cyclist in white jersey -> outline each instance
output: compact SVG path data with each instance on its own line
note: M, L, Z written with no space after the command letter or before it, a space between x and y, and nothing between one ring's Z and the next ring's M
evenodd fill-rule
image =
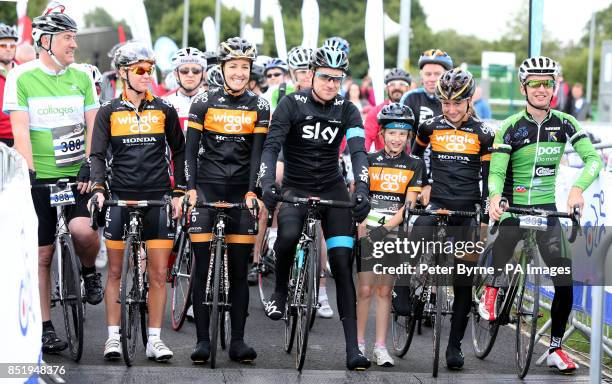
M188 119L189 109L193 100L197 96L203 92L202 84L204 79L204 73L207 65L207 61L203 52L194 47L187 47L179 50L173 55L171 61L174 72L174 76L179 86L177 90L170 94L162 97L167 101L173 105L178 114L182 129L186 133Z

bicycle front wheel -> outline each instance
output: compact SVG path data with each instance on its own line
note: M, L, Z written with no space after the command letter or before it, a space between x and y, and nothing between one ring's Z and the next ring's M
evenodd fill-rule
M413 304L413 309L411 314L407 316L402 316L392 313L391 331L392 333L393 347L395 355L401 358L406 354L410 347L417 325L417 320L421 317L424 305L419 296L410 296Z
M219 323L221 311L219 306L220 298L221 270L221 266L223 255L223 246L222 242L217 240L215 246L214 264L212 292L212 305L210 309L210 362L211 368L215 368L216 363L217 345L217 341L219 333Z
M537 330L537 323L539 316L539 302L540 276L537 274L524 274L522 277L523 282L519 285L515 300L516 318L516 351L517 373L520 379L525 377L528 372L535 345L535 338ZM534 257L533 263L537 266L537 262Z
M186 316L187 310L191 304L191 274L193 270L193 265L194 261L191 252L191 245L187 233L181 232L179 235L177 256L174 267L174 276L172 286L172 299L171 310L172 328L176 331L180 330L184 322Z
M474 353L480 359L484 359L490 352L495 342L499 327L499 323L487 321L480 316L478 309L480 299L484 293L485 284L491 275L479 273L481 269L477 268L474 277L472 292L472 309L471 330ZM492 254L493 242L487 246L478 260L477 267L488 267L492 266Z
M71 358L76 362L80 361L83 350L83 323L84 319L83 308L83 302L81 288L81 278L77 256L70 235L62 235L59 240L61 249L61 270L62 282L61 303L63 310L64 320L67 340Z
M122 268L120 293L121 311L121 333L122 355L127 366L131 366L133 361L138 339L138 335L140 307L140 281L138 270L138 256L140 249L140 242L131 236L128 236L125 243Z
M447 292L446 287L441 285L443 278L438 274L436 274L435 281L437 282L436 287L435 319L433 329L433 369L432 373L433 377L437 377L438 373L440 352L440 345L442 330L443 316L448 310Z
M297 338L296 369L301 372L304 364L306 355L310 326L312 319L312 314L316 304L315 284L318 282L318 277L316 274L316 266L317 260L314 246L312 243L307 247L306 262L298 279L297 290L298 294L297 327Z

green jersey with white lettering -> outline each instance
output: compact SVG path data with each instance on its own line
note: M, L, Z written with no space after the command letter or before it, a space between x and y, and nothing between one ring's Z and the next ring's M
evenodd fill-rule
M600 157L596 152L587 134L573 116L552 109L539 125L527 111L523 110L505 120L495 135L488 179L489 197L501 194L512 203L520 205L534 205L555 203L555 184L558 167L566 145L569 142L580 156L584 163L584 170L573 185L584 190L596 179L603 165Z
M44 66L39 59L15 67L8 75L5 88L3 110L6 114L15 111L26 111L29 116L29 129L34 166L38 178L43 179L76 176L85 155L86 126L84 116L85 112L99 107L98 97L90 75L77 67L71 66L58 73Z

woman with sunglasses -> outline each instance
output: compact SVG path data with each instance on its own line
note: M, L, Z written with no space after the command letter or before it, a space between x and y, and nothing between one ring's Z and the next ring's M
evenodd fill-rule
M174 106L178 114L182 129L185 133L187 128L189 109L195 97L203 92L202 84L204 79L204 73L207 66L207 61L203 52L194 47L187 47L179 50L172 56L171 61L175 78L179 86L175 91L163 97L167 101Z
M222 87L210 87L208 91L201 94L191 105L187 132L186 163L189 201L192 205L198 200L210 202L223 201L234 203L245 202L251 207L252 199L256 198L255 188L263 145L268 129L270 111L268 101L248 90L251 66L257 55L256 47L243 38L233 37L221 43L218 50L218 57L224 82ZM247 280L250 253L255 242L254 219L248 211L232 210L226 223L226 237L229 266L229 290L231 326L230 359L243 363L252 362L257 356L255 350L244 342L244 329L248 313L249 291ZM195 262L193 285L193 307L198 340L191 356L193 363L204 364L210 357L209 309L205 302L205 285L208 273L214 213L208 210L192 209L190 233Z
M128 200L161 200L167 195L172 194L173 218L177 218L180 211L179 197L184 194L185 184L184 155L185 140L176 111L170 104L152 95L149 89L153 76L155 60L151 51L141 43L134 42L126 44L117 50L115 57L118 74L125 85L121 96L106 103L100 108L95 121L91 153L91 179L93 183L92 191L97 197L100 210L108 192L105 187L106 154L109 148L113 159L111 168L112 176L110 198ZM166 268L172 245L174 233L167 227L165 209L150 208L145 210L143 235L147 248L147 270L149 281L148 312L148 342L146 348L146 356L159 362L172 358L173 354L160 338L160 334L166 301ZM124 243L122 239L128 212L118 207L110 207L106 215L105 237L109 263L108 278L106 288L106 317L109 335L105 344L104 359L118 359L122 353L119 334L120 308L118 301ZM173 171L176 188L172 191L165 152L168 145L171 151L174 167Z

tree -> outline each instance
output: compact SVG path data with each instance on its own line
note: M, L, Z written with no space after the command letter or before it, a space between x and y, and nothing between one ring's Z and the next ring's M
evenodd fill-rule
M84 15L85 28L104 27L111 27L116 28L120 25L122 25L127 36L131 36L131 31L125 20L116 21L106 10L100 7L98 7Z

